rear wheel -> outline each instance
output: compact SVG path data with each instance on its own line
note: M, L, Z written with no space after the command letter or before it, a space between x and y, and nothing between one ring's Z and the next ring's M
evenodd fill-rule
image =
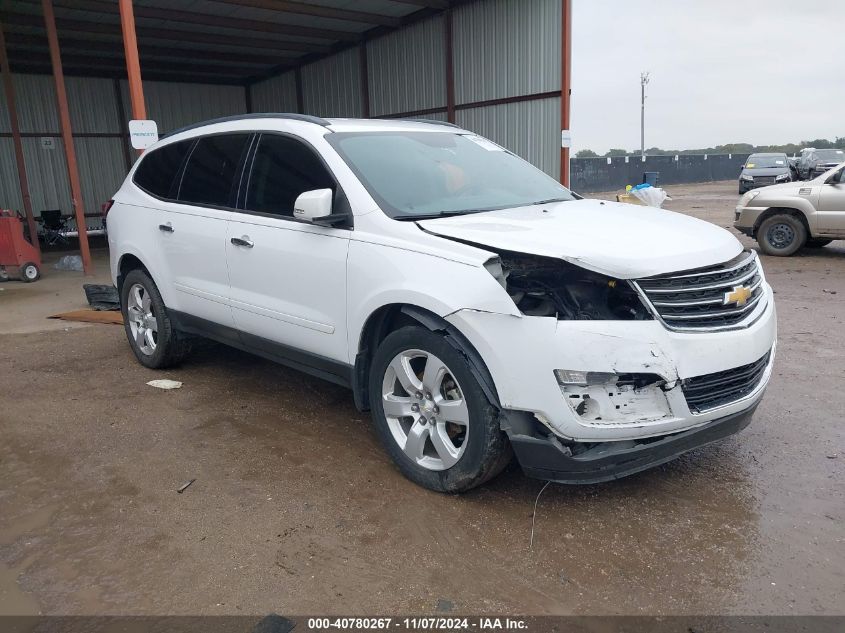
M403 474L419 485L440 492L461 492L481 484L498 474L510 462L511 452L505 433L500 429L497 411L487 399L466 358L441 335L420 327L404 327L388 335L378 348L372 362L369 387L373 419L382 443Z
M807 231L801 220L790 214L778 214L765 219L757 231L757 240L763 253L774 256L790 256L799 250L807 242Z
M26 283L34 282L40 278L40 271L37 265L32 262L27 262L20 267L21 280Z
M805 248L820 248L829 244L834 240L825 238L811 238L806 241Z
M170 367L182 361L189 351L189 342L185 336L173 327L158 289L150 277L143 270L132 270L127 274L122 286L121 295L121 307L126 335L138 361L146 367L155 369Z

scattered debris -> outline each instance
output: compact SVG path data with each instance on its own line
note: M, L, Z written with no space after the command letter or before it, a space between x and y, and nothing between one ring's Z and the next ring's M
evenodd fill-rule
M832 294L837 294L837 291L828 289L823 289L824 294L825 293Z
M540 497L545 490L552 481L547 481L540 490L535 500L534 507L532 515L532 525L531 529L529 549L533 549L533 545L535 525L537 507Z
M88 302L92 309L106 311L116 311L120 310L120 302L117 290L113 285L95 284L83 284L83 288Z
M150 386L166 390L178 389L182 387L183 383L181 381L177 381L168 379L156 379L145 383Z
M83 265L81 255L65 255L58 260L54 266L56 270L83 272Z
M177 493L182 494L190 485L196 481L196 479L194 478L185 483L177 489Z
M122 325L123 319L120 312L106 311L101 311L89 309L83 309L49 316L48 318L80 322L113 324Z

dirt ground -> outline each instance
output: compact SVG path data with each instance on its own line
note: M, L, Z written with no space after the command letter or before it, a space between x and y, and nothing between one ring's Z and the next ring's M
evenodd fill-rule
M135 362L119 325L75 326L43 319L50 312L82 306L81 275L48 271L44 281L28 286L14 282L0 284L0 613L105 614L423 613L628 614L845 614L845 447L842 416L845 406L845 241L785 259L762 257L766 273L777 294L780 334L774 379L749 429L657 469L613 483L580 487L550 485L538 501L533 549L529 548L534 503L543 483L525 478L516 466L482 488L457 497L428 492L403 479L380 448L368 418L354 409L351 392L227 348L209 345L179 369L154 373ZM667 188L675 199L666 206L729 228L736 199L734 182ZM183 389L165 392L144 384L162 376L184 381ZM98 253L99 274L106 276L104 253ZM197 480L180 495L175 490L190 479Z

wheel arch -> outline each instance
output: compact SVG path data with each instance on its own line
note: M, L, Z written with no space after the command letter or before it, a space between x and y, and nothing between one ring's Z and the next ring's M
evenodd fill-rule
M434 312L412 304L404 303L392 303L380 307L370 314L364 323L359 339L354 364L352 385L355 403L359 410L369 410L368 385L371 359L381 341L390 333L402 327L410 325L422 326L434 332L440 332L450 344L466 358L472 371L489 401L497 408L501 408L497 392L491 375L481 356L471 343L456 327Z
M774 216L784 214L793 216L800 220L806 229L808 238L812 237L812 233L806 212L802 209L794 207L779 206L777 207L770 207L760 214L755 221L752 231L752 237L757 238L757 233L762 223L767 219Z

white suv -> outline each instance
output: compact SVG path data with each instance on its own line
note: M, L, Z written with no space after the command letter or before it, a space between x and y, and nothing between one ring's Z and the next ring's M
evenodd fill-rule
M709 223L659 209L582 199L502 147L460 128L432 121L351 120L277 114L232 117L182 129L159 141L137 162L114 199L108 218L112 276L120 292L126 333L139 362L156 369L181 361L195 335L214 339L350 387L357 407L370 411L380 438L403 474L427 488L451 492L466 490L496 476L515 454L527 475L569 483L601 482L640 471L744 428L760 400L771 373L776 339L775 305L755 252L746 251L730 233Z

